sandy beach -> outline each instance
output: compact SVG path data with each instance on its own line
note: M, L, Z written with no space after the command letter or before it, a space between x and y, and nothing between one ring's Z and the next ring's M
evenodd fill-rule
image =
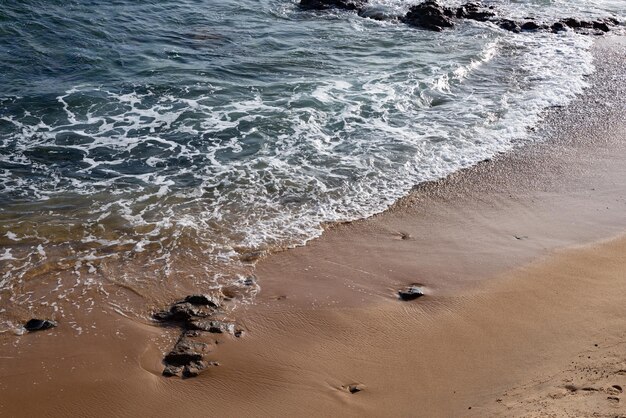
M73 312L83 331L80 335L64 323L50 331L21 335L0 334L0 416L235 416L442 416L571 416L626 417L626 210L626 73L626 40L622 37L599 38L594 47L597 71L589 77L590 88L567 108L550 110L538 131L544 141L509 152L436 182L422 184L384 213L360 221L329 226L322 237L300 247L276 253L258 262L255 273L261 290L253 304L241 306L233 314L243 333L240 339L225 333L212 338L210 359L219 363L194 379L163 378L161 361L178 332L125 317L104 306L89 313ZM426 295L412 301L399 301L396 291L412 283L422 286Z

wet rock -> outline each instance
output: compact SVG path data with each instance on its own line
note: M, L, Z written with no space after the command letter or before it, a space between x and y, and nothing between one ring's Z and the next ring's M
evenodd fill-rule
M495 12L489 9L485 9L480 3L468 3L459 7L456 11L456 17L479 21L487 21L495 17Z
M201 371L207 368L208 364L202 361L197 361L183 367L182 376L186 378L188 378L195 377L199 375Z
M179 327L182 331L178 340L170 352L165 355L163 359L164 369L163 376L180 376L184 378L195 377L204 369L213 363L205 359L211 344L218 344L219 340L207 341L208 333L233 333L235 329L235 323L229 322L219 310L219 306L222 299L203 294L193 294L171 305L169 309L153 313L153 318L167 326Z
M615 26L620 24L619 20L613 17L608 17L604 19L604 22L610 25L611 25Z
M50 320L46 320L32 318L23 326L27 331L32 332L50 329L57 326L57 322Z
M437 31L441 31L445 28L454 26L451 17L455 15L452 10L439 5L436 1L428 0L420 4L411 7L402 20L405 23L412 26L428 30Z
M167 365L162 372L163 376L170 377L176 376L180 376L182 373L183 368L178 366L168 365Z
M523 24L520 27L522 31L535 31L541 29L541 26L539 25L535 22L531 21L528 21Z
M578 20L574 18L569 18L561 20L559 23L568 27L576 30L583 29L594 29L603 32L610 32L610 26L618 25L619 21L612 17L608 17L608 18L596 20L591 22Z
M561 23L573 29L586 28L590 28L594 25L589 22L582 21L572 18L568 18L561 21Z
M367 4L367 0L300 0L300 7L307 10L322 10L334 8L348 10L360 10Z
M205 331L212 333L226 333L230 332L233 327L233 325L225 322L212 320L195 320L188 323L189 329L194 329L198 330Z
M169 311L158 311L152 315L153 319L160 322L183 322L198 317L204 317L208 315L197 307L188 303L176 303L170 307Z
M159 317L165 317L161 320L176 321L188 321L195 318L200 318L208 316L208 313L202 310L200 307L187 302L178 302L171 306L168 314L164 316L160 313Z
M421 287L417 285L411 285L404 289L398 291L398 295L401 300L406 301L410 301L418 298L425 295Z
M195 306L205 306L216 309L219 307L219 300L210 296L202 294L198 294L196 295L190 295L185 298L182 302L184 303L188 303Z
M194 362L198 362L203 360L203 356L208 352L208 344L200 342L189 341L187 338L181 338L174 347L164 358L164 363L168 366L174 366L179 367L188 365Z
M363 390L361 386L357 384L352 384L348 386L348 391L352 394L358 393L359 392Z
M513 32L517 33L521 32L521 29L519 25L515 21L507 19L502 19L496 23L503 29Z
M169 311L158 311L154 313L153 312L152 317L153 319L160 322L164 322L170 319L171 317L171 315Z
M567 26L564 23L560 22L555 22L551 27L552 32L556 33L567 30Z
M609 26L605 22L601 21L594 21L593 24L593 28L599 30L603 32L609 32L610 30Z

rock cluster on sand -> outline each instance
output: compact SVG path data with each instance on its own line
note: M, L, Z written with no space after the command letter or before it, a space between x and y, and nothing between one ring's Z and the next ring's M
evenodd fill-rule
M202 336L207 333L230 333L237 337L241 336L241 330L235 330L235 325L231 322L219 318L220 301L215 298L205 295L190 295L184 299L174 303L167 310L155 312L152 317L162 325L180 327L182 330L179 338L171 351L166 354L163 360L165 367L163 371L163 376L171 376L194 377L209 366L218 364L206 360L206 355L210 353L212 344L202 341Z
M456 20L466 19L484 22L492 22L501 28L512 32L533 31L551 31L556 33L570 29L586 33L594 32L599 34L610 31L610 27L618 25L619 21L612 17L591 21L583 21L572 18L566 18L552 24L546 24L538 23L529 18L524 21L517 21L497 17L497 12L493 6L486 7L478 2L467 3L455 9L442 6L435 0L427 0L411 7L404 16L390 16L379 10L371 10L367 8L368 0L300 0L300 6L305 10L323 10L333 8L356 11L360 16L380 20L397 20L417 28L434 31L441 31L446 28L450 28L454 26Z

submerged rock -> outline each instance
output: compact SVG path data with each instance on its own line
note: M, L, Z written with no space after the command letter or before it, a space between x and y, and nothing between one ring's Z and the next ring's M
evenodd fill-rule
M361 17L368 18L373 20L382 21L388 21L401 20L402 16L392 13L388 10L379 6L377 7L369 7L359 10L358 15Z
M50 329L57 326L57 322L50 320L46 320L32 318L23 326L27 331L32 332Z
M412 26L428 30L437 31L441 31L445 28L454 26L451 17L455 15L452 10L442 6L433 0L428 0L420 4L411 7L402 20L405 23Z
M423 289L417 285L412 285L398 291L398 295L401 300L406 301L410 301L418 298L424 295Z

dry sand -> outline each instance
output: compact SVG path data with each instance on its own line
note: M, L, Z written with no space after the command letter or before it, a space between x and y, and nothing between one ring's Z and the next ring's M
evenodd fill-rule
M50 332L16 336L0 335L0 416L577 416L626 416L626 260L626 75L622 67L626 57L626 41L615 38L598 42L595 48L599 70L589 81L595 86L565 110L550 113L541 134L547 142L515 151L433 183L425 184L385 213L366 220L335 226L309 245L276 254L258 263L257 274L262 290L255 305L240 308L237 318L246 331L242 338L221 335L210 358L221 363L194 379L163 378L160 360L175 334L104 310L77 317L84 328L80 336L64 324ZM415 282L425 285L427 296L404 303L395 297L396 289ZM361 391L350 394L349 385L356 385Z

